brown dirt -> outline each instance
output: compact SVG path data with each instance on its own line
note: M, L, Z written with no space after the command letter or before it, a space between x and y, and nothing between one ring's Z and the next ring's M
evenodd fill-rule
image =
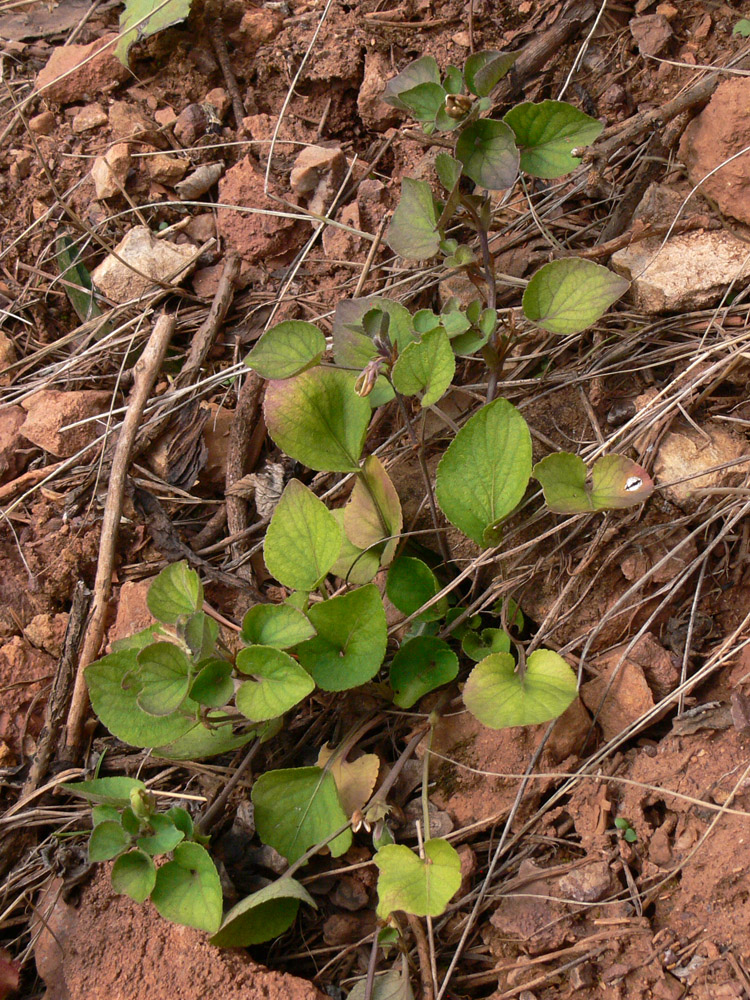
M248 0L221 3L222 31L246 113L235 122L225 79L208 36L206 5L194 0L192 18L134 48L132 76L109 55L75 67L116 33L118 8L97 4L70 45L62 45L83 16L33 0L37 23L0 10L5 76L24 118L3 104L0 179L4 224L0 245L0 691L0 770L4 807L17 805L40 732L76 582L93 585L106 484L98 448L59 466L105 430L101 421L65 426L124 406L148 316L126 304L112 316L125 330L104 343L81 324L57 278L55 237L85 234L83 260L91 272L137 223L200 255L194 273L165 301L178 312L176 333L151 403L167 397L220 279L228 249L242 257L241 287L205 364L196 399L211 414L201 434L185 435L176 416L131 467L120 534L108 642L147 625L147 583L176 553L133 504L134 486L157 493L181 541L190 545L224 501L228 439L237 401L236 369L226 374L273 318L317 321L327 334L336 302L353 295L374 235L396 205L403 176L430 177L436 151L415 140L402 115L377 100L385 80L421 53L460 66L473 47L519 50L557 25L570 5L562 0L409 0L386 8L376 0L334 0L288 102L265 174L280 112L321 19L320 0L260 6ZM523 326L518 287L501 282L499 303L523 333L510 353L502 392L521 408L533 432L535 460L554 450L624 449L656 472L660 488L644 508L570 521L538 510L533 499L509 520L500 556L479 566L479 549L452 529L447 534L459 569L475 564L463 597L487 608L508 593L522 606L531 636L562 652L581 673L582 697L555 726L509 827L508 839L447 995L482 1000L710 1000L750 996L750 777L750 736L741 710L750 691L748 516L730 523L748 494L747 465L714 468L748 454L748 313L741 280L718 310L687 307L657 318L627 299L581 337L555 338ZM47 793L3 818L2 944L25 962L19 996L52 1000L158 1000L162 997L340 998L367 969L375 903L371 845L363 835L344 859L316 858L307 870L317 903L282 940L246 953L217 951L202 934L163 922L152 909L113 895L101 870L72 905L57 903L30 961L31 909L44 910L36 891L65 865L50 847L55 831L85 829L86 813ZM658 121L603 162L588 160L581 185L536 182L496 201L493 237L498 271L522 279L562 249L595 252L614 210L651 182L662 196L652 221L668 224L693 185L748 142L746 78L728 76L710 99L684 116L682 140L670 152L649 146ZM746 46L731 30L746 10L740 0L610 4L584 50L591 19L522 85L519 100L555 99L580 53L564 98L613 127L665 105L712 65L725 65ZM546 726L494 732L480 726L454 701L436 728L433 801L461 852L464 883L448 913L434 923L439 979L448 965ZM375 691L308 699L257 757L256 768L304 765L383 702ZM278 871L279 857L259 845L247 811L251 775L232 796L210 842L232 902ZM110 772L152 776L164 789L213 796L238 764L234 758L167 767L92 727L85 765L92 773L103 749ZM441 281L399 261L381 243L360 294L376 294L388 286L413 310L477 292L464 273ZM721 230L747 241L750 153L717 170L683 212ZM476 359L459 361L455 388L424 421L430 473L457 423L484 398L485 365ZM219 529L200 551L222 580L205 575L207 601L234 621L249 602ZM319 222L304 212L328 207L335 184L291 180L301 149L350 171L350 187L332 217L357 233L328 224L300 259ZM385 452L409 528L430 529L422 479L410 446L399 441ZM174 187L184 172L222 161L222 178L186 208ZM413 760L393 796L405 813L399 836L411 836L422 766ZM411 719L372 732L367 750L392 763ZM397 413L378 413L368 448L402 428ZM102 157L118 148L117 183L104 190ZM680 708L709 707L677 719L677 684L699 677ZM170 447L195 477L186 483L170 480ZM406 937L415 991L425 975L410 932ZM74 71L58 84L33 95L61 68ZM635 841L613 826L617 816L629 820ZM60 753L47 779L71 763ZM67 868L66 894L77 879Z

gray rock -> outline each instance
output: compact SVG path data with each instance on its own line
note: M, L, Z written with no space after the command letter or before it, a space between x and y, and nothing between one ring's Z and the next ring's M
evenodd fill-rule
M717 303L733 280L737 289L743 287L750 275L750 245L724 231L696 231L671 237L663 246L661 238L646 239L612 254L611 265L614 271L632 282L630 294L636 307L649 314L700 309Z
M196 253L194 247L185 245L177 246L165 240L158 240L146 226L139 226L129 231L115 249L115 253L107 257L92 273L92 280L100 292L114 302L123 303L158 288L160 281L175 285L179 284L194 267ZM126 265L131 264L140 274Z

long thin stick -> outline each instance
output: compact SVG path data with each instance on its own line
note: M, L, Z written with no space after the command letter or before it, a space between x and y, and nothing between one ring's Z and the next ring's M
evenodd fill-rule
M175 326L174 317L164 313L159 316L141 356L134 366L134 385L114 453L102 523L102 527L92 610L81 651L67 724L66 745L75 754L81 745L83 727L88 706L88 696L83 671L98 656L104 635L106 614L111 594L117 539L122 511L125 483L132 450L147 401L160 370Z

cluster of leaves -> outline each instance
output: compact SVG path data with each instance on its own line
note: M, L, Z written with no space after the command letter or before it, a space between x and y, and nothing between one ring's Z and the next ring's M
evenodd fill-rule
M330 510L302 480L288 482L266 532L263 557L270 573L289 593L284 603L253 606L243 620L238 652L223 644L216 622L205 612L200 578L183 562L166 568L149 589L148 606L157 624L114 644L111 652L85 670L93 709L116 738L171 759L192 759L219 754L277 733L285 715L316 689L336 693L369 684L400 709L411 709L424 695L461 680L464 706L491 729L538 724L560 716L576 697L577 677L559 653L540 647L526 657L520 637L524 615L511 603L474 617L454 599L444 565L425 550L407 549L399 494L378 456L362 454L373 409L397 398L404 414L434 406L450 388L459 356L501 356L504 348L497 309L478 298L465 307L450 299L439 313L376 297L339 302L334 317L331 358L323 331L310 322L286 321L266 331L246 360L267 381L264 411L269 436L286 455L313 471L353 475L354 484L345 506ZM374 792L380 761L370 753L348 762L346 748L322 748L316 765L267 771L256 778L251 794L258 837L288 860L290 871L221 915L221 896L214 866L184 809L157 813L141 782L112 778L69 786L95 803L91 860L115 859L113 883L136 899L150 897L164 916L211 931L218 946L250 945L276 937L292 924L301 902L316 904L293 873L323 843L336 858L351 846L354 829L371 831L378 874L378 916L386 922L397 909L421 916L441 914L461 882L458 854L446 840L427 837L419 853L393 840L386 801ZM467 180L488 191L513 185L520 170L539 178L557 178L579 164L575 149L595 139L601 125L568 104L552 101L517 106L500 120L479 117L491 108L490 92L513 64L513 56L481 51L442 78L433 58L419 59L388 85L384 99L410 113L429 131L458 132L454 156L438 153L436 170L447 197L439 203L427 183L406 178L388 237L394 251L420 260L441 253L447 266L476 270L474 251L445 232L454 220L487 234L492 214L488 196L468 189ZM624 456L606 455L588 471L580 457L558 452L533 465L530 431L520 411L499 397L464 422L438 463L435 499L448 521L484 549L501 542L503 525L526 498L532 478L539 483L550 511L571 514L627 507L644 500L654 486L645 471ZM525 317L550 332L566 335L587 329L623 293L628 283L592 262L569 258L544 265L529 281L522 300ZM388 599L410 620L396 652L386 661L388 635L384 603L372 579L384 567ZM172 858L157 869L152 856L167 853Z
M196 833L190 813L180 807L173 807L164 812L157 812L155 799L140 780L117 776L80 782L62 786L93 804L92 813L93 830L89 842L89 858L92 863L115 859L111 874L112 883L116 892L126 894L140 904L149 898L162 916L174 922L213 932L219 927L222 910L222 893L217 870L205 847L207 840ZM157 868L153 859L165 856L171 858Z

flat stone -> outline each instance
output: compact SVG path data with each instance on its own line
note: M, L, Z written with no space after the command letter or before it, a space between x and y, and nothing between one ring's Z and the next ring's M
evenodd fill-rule
M185 245L179 246L164 240L157 239L146 226L138 226L128 232L115 249L115 253L107 257L92 273L92 280L100 292L114 302L122 303L158 289L160 281L178 285L194 267L195 247ZM132 264L140 273L136 273L128 264ZM174 273L180 268L179 274Z
M655 14L632 18L630 22L630 32L638 47L639 51L642 55L656 55L663 50L671 38L673 33L668 20L663 14Z
M149 143L158 149L164 149L168 147L168 142L158 129L154 123L135 106L123 101L116 101L110 106L108 118L110 128L114 137L120 139L138 139Z
M676 482L663 488L669 498L681 506L693 500L694 490L728 485L746 466L730 467L711 472L704 471L738 459L747 452L747 445L745 440L735 436L717 423L706 421L701 427L702 434L688 423L675 424L662 441L654 461L654 475L660 483L668 484L686 477L695 477L683 482Z
M128 143L118 143L113 146L102 156L97 157L92 165L91 174L94 181L97 201L118 195L124 187L131 164L130 148Z
M45 111L29 119L29 129L34 133L38 135L49 135L53 132L56 123L54 114L50 111Z
M113 32L87 45L56 46L46 65L38 74L36 80L36 89L45 99L61 104L68 104L86 100L95 94L110 90L130 77L130 72L114 55L114 44L119 36Z
M750 77L726 80L718 86L707 106L687 127L680 144L680 155L685 163L692 186L701 183L700 193L715 203L722 212L746 224L750 224L750 153L731 158L750 145L750 116L746 113L750 102Z
M244 260L252 264L283 255L293 255L306 239L309 227L299 221L278 215L278 206L264 194L264 174L250 157L246 156L226 172L219 183L219 200L221 204L217 211L218 230L227 248L235 250ZM262 213L245 213L232 207L261 209Z
M619 659L603 663L598 661L594 666L602 668L598 676L581 686L581 699L592 714L601 728L604 739L608 741L616 737L654 707L653 697L642 668L627 658L618 667Z
M98 435L97 423L88 419L107 412L111 402L111 392L92 390L66 391L48 389L42 390L23 400L22 405L27 412L25 421L18 432L29 441L58 458L67 458L93 442ZM65 426L85 420L89 421L62 431Z
M735 281L735 290L743 287L750 275L750 262L747 243L724 231L696 231L672 237L663 246L661 238L647 239L615 252L611 259L612 269L632 282L630 295L636 307L649 314L697 310L717 303L731 282Z
M290 176L290 185L294 193L307 199L309 211L319 215L324 214L334 201L345 175L346 167L346 159L340 147L308 146L299 153L294 162Z
M187 159L174 157L166 154L159 154L145 158L149 177L156 182L171 186L182 180L190 165Z
M81 110L72 120L72 129L75 134L82 134L100 127L107 124L108 120L107 114L99 104L91 104Z

